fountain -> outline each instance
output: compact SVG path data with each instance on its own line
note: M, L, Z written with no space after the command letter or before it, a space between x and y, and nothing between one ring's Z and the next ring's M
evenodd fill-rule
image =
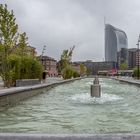
M99 80L97 76L96 76L94 80L93 85L91 85L91 97L95 97L100 98L101 96L101 86L99 84Z
M128 133L140 133L140 96L140 91L138 86L128 85L112 79L106 78L102 78L96 77L95 80L93 78L87 78L76 81L72 83L58 86L49 90L44 88L42 91L43 94L39 94L27 100L21 101L17 105L0 108L0 133L31 133L35 134L39 133L52 134L105 134L109 134ZM94 85L99 85L102 87L101 92L101 98L91 98L90 87L93 83L93 79L94 81Z

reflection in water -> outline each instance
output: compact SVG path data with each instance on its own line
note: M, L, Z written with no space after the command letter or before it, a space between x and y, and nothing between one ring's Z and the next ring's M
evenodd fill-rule
M1 108L0 115L0 132L12 132L35 133L125 133L129 132L138 133L140 132L140 109L140 91L138 87L132 86L125 84L121 84L117 81L108 79L100 79L100 83L102 88L102 93L101 98L90 98L90 86L93 82L93 79L83 79L83 80L72 82L74 83L59 86L49 91L43 91L44 94L41 94L30 99L19 103L19 105L13 107L5 108Z

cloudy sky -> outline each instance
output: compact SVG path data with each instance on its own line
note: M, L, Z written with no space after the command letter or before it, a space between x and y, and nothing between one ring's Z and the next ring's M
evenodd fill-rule
M40 54L44 45L48 46L47 47L45 54L55 58L55 59L59 59L61 54L64 49L68 49L74 45L76 46L73 55L73 61L83 60L104 61L104 17L106 17L106 22L112 24L112 25L125 31L128 37L129 48L133 48L136 47L136 43L140 32L140 0L0 0L2 4L3 3L7 3L9 9L13 9L18 25L19 23L20 32L26 32L29 39L29 44L37 48L38 55Z

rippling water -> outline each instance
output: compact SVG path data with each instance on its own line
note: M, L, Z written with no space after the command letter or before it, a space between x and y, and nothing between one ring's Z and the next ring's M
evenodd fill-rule
M0 132L12 132L35 133L132 133L140 133L140 88L133 86L125 84L120 83L117 81L109 79L100 79L100 83L102 88L102 98L90 98L90 86L93 82L93 79L83 79L83 80L72 82L74 83L59 86L49 91L43 91L44 94L41 94L30 99L19 103L19 105L13 107L5 108L1 108L0 115Z

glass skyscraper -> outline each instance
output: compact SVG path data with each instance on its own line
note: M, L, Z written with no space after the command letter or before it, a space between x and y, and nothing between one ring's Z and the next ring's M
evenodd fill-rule
M128 43L127 36L125 32L117 28L116 28L109 24L105 24L105 61L110 61L117 62L119 66L122 63L127 63L128 59L127 58L127 53Z

